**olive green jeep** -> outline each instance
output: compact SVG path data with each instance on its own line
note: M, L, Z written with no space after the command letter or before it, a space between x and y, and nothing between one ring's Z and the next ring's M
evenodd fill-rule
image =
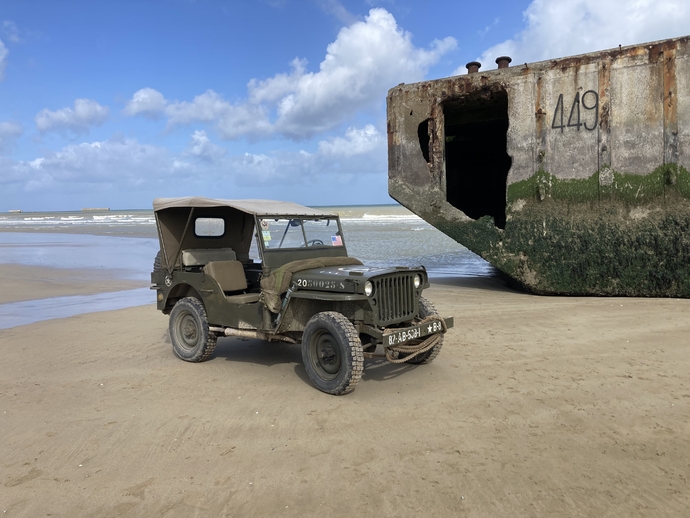
M155 199L153 204L160 244L151 278L159 310L170 315L169 331L174 353L184 361L200 362L211 358L218 337L227 336L300 343L305 369L314 386L325 392L338 395L351 392L361 378L365 358L386 357L390 362L418 364L431 362L440 352L445 331L454 324L451 318L441 319L432 305L420 295L429 285L425 267L371 268L348 256L339 217L334 214L288 202L261 200L221 200L196 197Z

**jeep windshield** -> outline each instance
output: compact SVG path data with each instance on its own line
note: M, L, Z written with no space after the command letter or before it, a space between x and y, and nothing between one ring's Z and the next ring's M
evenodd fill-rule
M314 247L343 247L344 243L338 218L259 218L260 240L263 245L264 250L309 248Z
M256 220L256 237L259 251L263 265L268 268L276 268L293 261L326 257L347 257L347 252L338 216L334 215L313 216L307 215L257 215Z

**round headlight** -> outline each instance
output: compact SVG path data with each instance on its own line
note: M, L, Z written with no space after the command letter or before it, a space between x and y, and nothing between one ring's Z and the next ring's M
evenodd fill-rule
M374 289L373 284L369 281L367 281L364 286L364 292L366 296L371 296L373 293Z
M421 284L421 278L419 275L415 275L413 279L414 286L415 288L419 288Z

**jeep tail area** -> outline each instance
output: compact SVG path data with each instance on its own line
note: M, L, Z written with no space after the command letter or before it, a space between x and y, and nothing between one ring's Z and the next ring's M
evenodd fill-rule
M338 215L288 202L263 200L222 200L197 197L155 199L153 205L160 245L151 276L153 287L157 292L157 308L169 316L169 331L174 353L186 362L201 362L211 358L218 337L231 336L300 344L306 373L317 388L329 394L341 395L352 391L362 376L365 358L385 357L392 363L429 364L440 352L445 331L454 324L451 318L441 318L431 304L420 295L429 285L425 267L367 267L347 254L346 243Z

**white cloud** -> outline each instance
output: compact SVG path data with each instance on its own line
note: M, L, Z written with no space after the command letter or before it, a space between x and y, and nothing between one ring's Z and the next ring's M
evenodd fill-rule
M282 134L295 138L307 137L333 128L349 118L354 111L362 110L381 102L390 87L401 82L411 82L423 79L430 66L437 62L442 55L457 46L453 37L434 41L430 50L416 48L411 42L411 34L399 28L393 16L384 9L378 8L371 10L365 20L341 29L335 41L328 46L326 57L321 63L318 72L303 72L293 63L293 72L290 76L278 75L270 79L249 84L250 97L276 98L281 92L276 106L278 118L275 122L276 130Z
M249 104L234 105L226 101L218 94L212 90L208 90L203 94L196 96L192 102L176 102L168 103L165 110L168 117L168 126L198 122L214 122L221 138L228 139L234 139L244 135L250 136L270 134L271 130L266 111L262 106Z
M180 125L184 125L199 122L214 123L221 138L229 140L235 139L241 136L255 137L269 135L272 130L266 111L261 105L249 103L234 105L225 100L213 90L208 90L204 93L195 97L192 102L182 101L169 101L157 90L150 88L145 88L136 92L124 108L123 113L129 116L142 115L151 119L156 119L166 115L168 129Z
M147 181L168 177L173 174L172 160L166 149L150 145L139 144L136 140L115 137L108 140L70 145L57 152L29 161L6 162L0 165L0 177L7 183L20 183L25 190L34 191L52 189L71 191L79 185L87 184L92 185L97 184L117 186L124 192Z
M307 138L332 129L351 119L354 113L381 105L388 89L401 82L411 82L423 79L429 68L456 45L456 40L450 37L432 42L429 50L413 46L411 34L399 28L393 16L384 9L371 9L364 21L358 21L340 31L335 41L328 46L326 55L317 72L307 72L307 60L296 58L290 63L291 70L263 80L253 79L247 84L248 100L233 105L211 89L190 101L167 101L161 93L149 88L139 90L127 104L124 111L128 115L156 116L163 113L168 117L168 127L199 122L213 124L222 139L234 139L245 136L252 139L269 137L276 134L295 139ZM338 7L337 1L327 4Z
M236 185L263 189L276 189L274 196L280 197L280 186L311 185L317 182L339 182L345 177L349 178L363 174L385 174L387 170L385 141L378 130L371 125L367 125L363 128L348 128L344 137L335 137L318 142L317 149L313 154L306 151L280 150L268 153L246 153L229 156L224 148L213 144L204 131L196 131L192 136L190 144L180 160L184 162L201 176L207 179L213 177L233 181Z
M477 31L477 33L480 37L484 37L485 36L494 28L499 24L500 20L500 18L495 18L493 22L491 24L487 25L482 29Z
M305 75L307 63L306 59L295 58L290 64L292 71L288 74L276 74L274 77L264 80L251 79L247 85L249 92L249 101L256 104L266 102L271 103L276 102L284 96L294 91L299 79Z
M227 140L234 139L244 136L248 136L252 140L261 136L266 136L272 133L271 125L269 121L267 112L263 106L259 106L246 104L236 106L230 105L226 112L219 118L216 128L218 130L220 137Z
M27 179L20 169L19 165L10 158L6 157L0 156L0 186L6 187L7 185L19 184Z
M245 153L229 156L226 149L213 143L205 131L197 130L192 134L187 149L176 155L162 147L140 143L136 140L117 136L107 140L68 145L58 151L28 161L15 161L0 156L0 185L11 185L23 191L70 193L83 187L127 193L136 188L137 192L172 188L198 192L200 186L205 186L207 193L215 192L214 185L233 185L260 189L268 197L280 197L286 187L309 186L319 183L329 185L344 183L359 175L366 174L384 175L387 169L385 140L375 127L368 125L362 128L349 128L344 135L319 142L315 152L285 150L268 153Z
M134 93L133 97L126 105L123 111L126 115L131 116L140 114L148 118L157 119L163 114L167 103L162 94L155 89L146 87Z
M527 27L513 39L509 39L486 50L479 59L484 65L493 64L496 57L509 54L517 64L573 55L640 43L686 35L690 30L690 1L681 0L534 0L523 14ZM464 66L454 73L465 73Z
M231 107L229 103L222 99L221 96L212 90L208 90L203 94L196 96L192 102L175 102L167 104L166 109L169 124L173 125L178 124L187 124L198 121L209 122L215 120Z
M105 122L109 114L109 109L92 100L86 99L76 99L74 103L74 109L68 107L56 111L42 110L36 115L35 120L37 128L42 133L47 131L68 129L76 133L88 133L91 126L99 126Z
M371 125L367 125L363 128L348 128L344 137L337 137L320 141L316 152L310 153L303 151L286 151L269 154L254 154L246 153L241 157L231 157L226 168L237 172L236 182L240 185L250 185L257 182L268 184L310 185L316 182L340 182L364 174L385 174L387 170L387 156L385 142L380 133Z
M360 130L352 127L348 128L345 134L345 138L339 137L332 138L328 141L320 141L318 146L320 153L326 156L350 157L370 152L381 146L383 140L380 134L373 125L369 124Z
M339 0L320 0L319 3L324 10L328 13L334 16L343 23L347 24L351 24L357 21L357 17L350 13L342 4Z
M289 172L294 169L294 154L282 154L271 156L264 154L259 154L245 153L242 155L231 159L231 168L236 171L241 171L245 174L238 176L238 183L241 185L248 185L261 183L276 182L284 179L289 176Z
M9 41L16 43L20 42L19 30L15 22L8 20L4 20L1 27L2 33L6 38Z
M221 158L227 153L226 149L212 143L204 130L196 130L191 138L191 141L187 149L187 155L210 162L214 162Z
M2 122L0 125L0 139L4 138L13 137L17 137L23 133L23 129L20 123L12 122Z
M37 168L48 173L53 178L62 182L82 182L93 183L104 182L108 183L115 182L137 183L150 174L162 173L170 161L166 150L154 146L141 144L133 139L113 139L105 141L78 144L67 146L61 151L45 157Z
M9 52L4 44L2 40L0 40L0 81L4 80L4 73L7 63L7 57Z
M23 134L23 129L21 123L11 122L0 122L0 151L2 151L9 147L14 140L18 137Z

